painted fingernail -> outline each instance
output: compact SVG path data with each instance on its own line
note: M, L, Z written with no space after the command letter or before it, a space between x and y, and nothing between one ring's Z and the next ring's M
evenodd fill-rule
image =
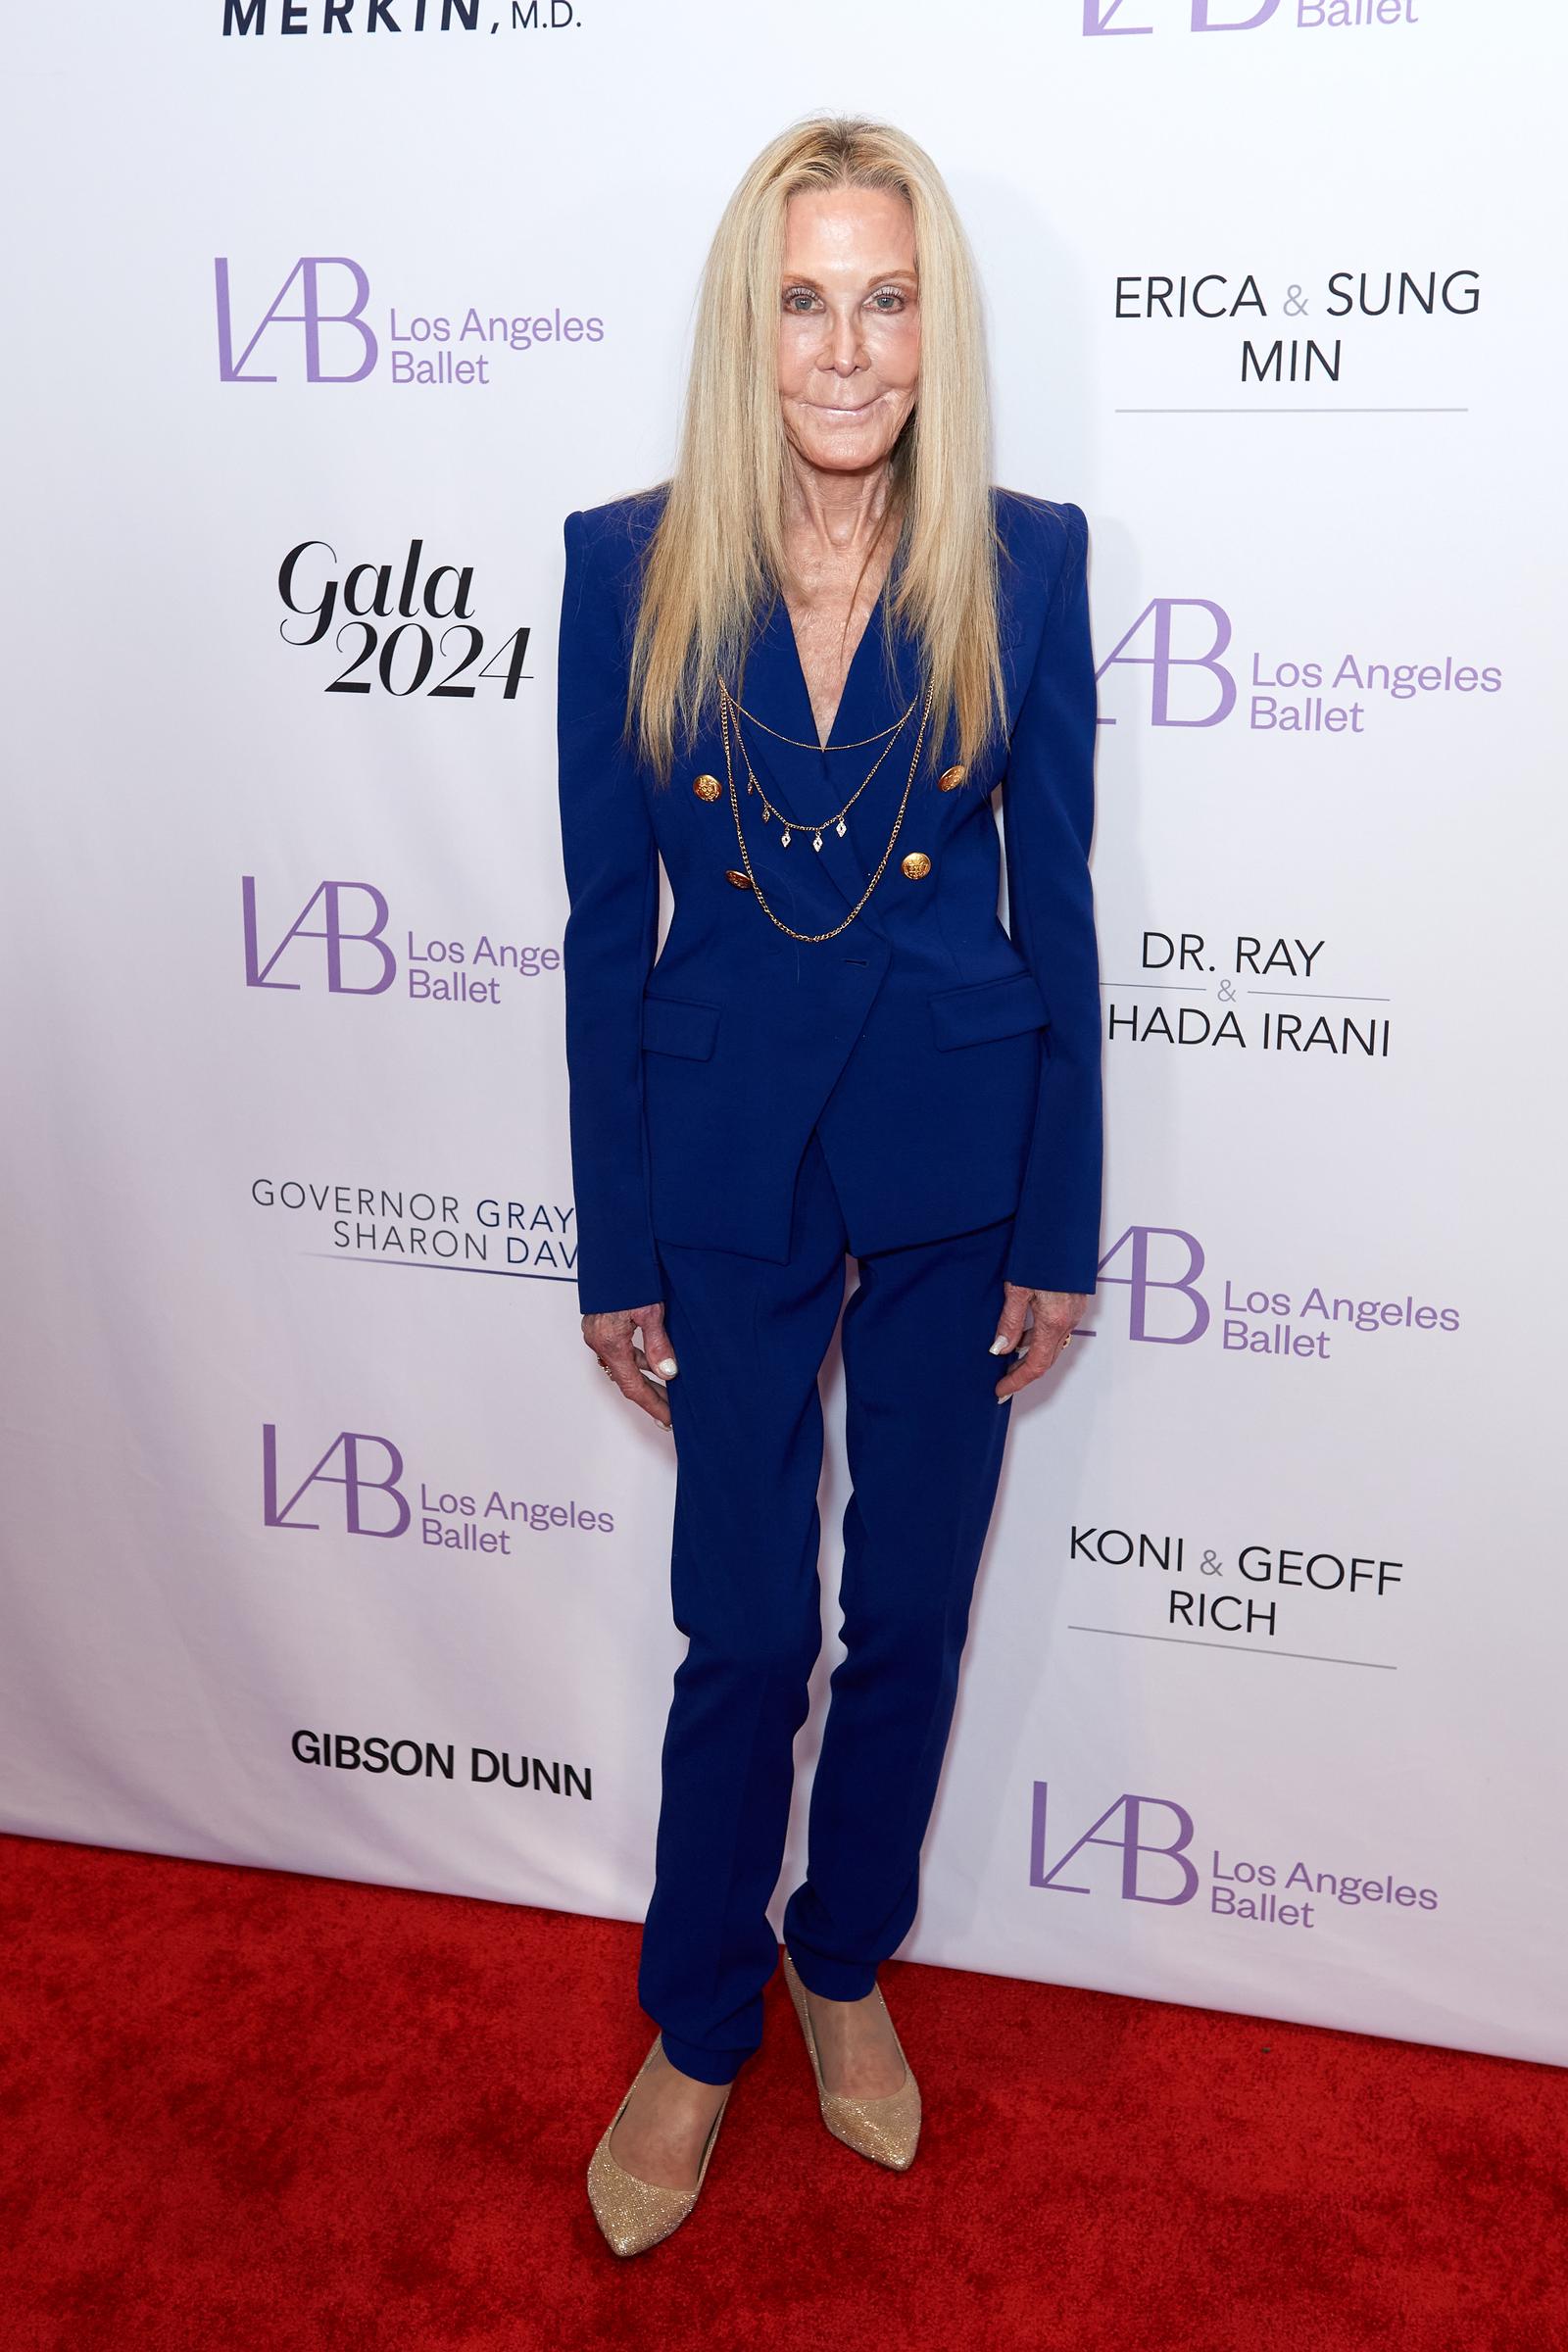
M674 1357L667 1357L659 1361L656 1368L665 1378L674 1376L678 1370Z
M991 1345L988 1351L994 1355L999 1355L1006 1352L1009 1345L1004 1335L999 1333Z

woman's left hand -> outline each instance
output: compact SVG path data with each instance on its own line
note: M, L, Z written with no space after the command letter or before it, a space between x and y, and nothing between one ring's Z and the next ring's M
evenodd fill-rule
M1039 1379L1054 1363L1067 1345L1075 1325L1090 1301L1086 1295L1032 1290L1009 1282L1004 1284L1004 1302L990 1352L998 1355L1018 1350L1023 1342L1026 1318L1032 1323L1025 1351L996 1386L997 1399L1004 1400Z

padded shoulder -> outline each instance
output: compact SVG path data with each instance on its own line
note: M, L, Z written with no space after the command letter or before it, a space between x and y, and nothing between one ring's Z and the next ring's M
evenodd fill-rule
M1004 548L1014 561L1042 570L1047 578L1054 578L1075 542L1081 544L1087 536L1087 523L1081 509L1069 502L1055 502L1001 486L993 488L993 504L997 529Z
M667 499L669 484L662 483L580 511L584 539L590 550L610 556L642 553L659 521Z
M623 634L639 601L641 565L667 498L667 482L579 511L565 519L568 551L574 539L588 567L588 576L600 583L603 591L612 595L620 612Z

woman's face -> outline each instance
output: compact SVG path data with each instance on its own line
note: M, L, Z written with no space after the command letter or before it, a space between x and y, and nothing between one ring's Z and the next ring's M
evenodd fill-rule
M778 337L778 377L784 427L797 454L814 467L843 474L869 468L886 460L915 403L919 369L920 327L913 218L907 200L894 192L848 188L798 193L788 201Z

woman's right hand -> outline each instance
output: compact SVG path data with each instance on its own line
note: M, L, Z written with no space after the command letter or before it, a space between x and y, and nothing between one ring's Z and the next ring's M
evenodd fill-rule
M666 1430L671 1429L671 1415L663 1388L647 1376L651 1368L664 1380L675 1378L677 1366L665 1330L662 1300L632 1309L589 1314L582 1317L582 1338L621 1393ZM640 1328L642 1347L636 1346L632 1334Z

